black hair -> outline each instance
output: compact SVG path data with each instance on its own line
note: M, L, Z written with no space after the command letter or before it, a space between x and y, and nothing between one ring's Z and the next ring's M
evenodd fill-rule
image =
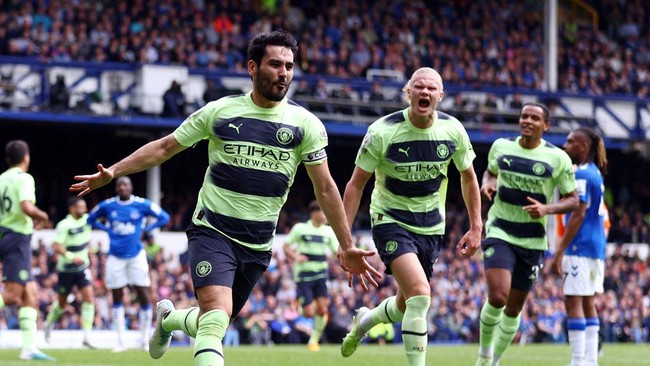
M279 46L284 46L291 49L295 59L298 49L297 40L290 34L285 31L280 29L269 33L263 33L256 36L250 43L248 49L248 60L254 61L259 66L263 57L266 53L266 49L268 45Z
M67 203L67 207L69 208L77 204L78 202L82 200L82 198L77 196L72 196L68 198Z
M14 166L22 162L25 156L29 154L29 146L25 141L21 140L12 140L7 143L5 150L5 155L7 163L11 166Z
M587 162L591 162L595 163L598 167L602 174L607 174L607 166L608 164L604 142L601 136L597 131L592 128L583 126L578 128L573 132L579 132L587 136L590 140L589 150L587 156Z
M526 102L522 107L522 111L527 106L531 106L540 107L543 111L544 118L550 125L551 121L550 110L544 105L540 103L534 102Z
M321 209L317 201L315 200L311 202L310 203L308 206L308 210L310 214L313 212L317 211L321 211Z

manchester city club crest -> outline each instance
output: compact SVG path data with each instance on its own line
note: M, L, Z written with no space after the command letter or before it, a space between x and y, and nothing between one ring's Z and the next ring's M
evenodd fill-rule
M532 169L535 174L540 176L544 174L546 169L545 168L543 164L538 162L534 164Z
M484 253L484 258L486 259L491 257L494 253L494 247L490 247L486 249Z
M439 158L446 158L449 154L449 149L447 145L443 144L442 144L437 147L436 151Z
M284 145L286 145L292 142L294 138L293 130L292 132L289 128L283 127L277 130L276 137L278 142Z
M197 276L201 277L205 277L206 276L212 271L212 265L207 261L202 261L197 264L196 268L196 272Z
M396 241L392 240L391 240L387 242L385 248L387 253L390 254L391 254L397 250L398 244Z

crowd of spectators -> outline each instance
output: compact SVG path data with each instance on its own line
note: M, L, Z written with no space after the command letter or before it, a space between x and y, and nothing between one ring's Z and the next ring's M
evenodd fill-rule
M363 77L368 69L387 69L408 74L426 64L439 70L446 83L454 85L515 87L541 90L545 89L544 54L543 2L469 1L362 1L310 1L244 2L225 0L217 2L199 0L117 1L12 0L0 2L0 54L38 57L43 62L79 61L178 64L191 67L245 72L246 66L246 49L248 41L258 33L283 28L294 33L299 41L298 72L347 78ZM650 33L647 21L649 5L641 0L595 2L600 30L595 30L595 20L577 16L577 12L560 9L558 60L560 91L597 95L616 94L646 97L650 88Z

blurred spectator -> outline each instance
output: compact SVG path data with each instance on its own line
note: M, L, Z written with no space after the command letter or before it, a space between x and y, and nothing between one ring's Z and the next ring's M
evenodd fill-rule
M519 112L523 106L522 98L520 93L517 92L512 95L512 98L508 105L509 109L514 111Z
M380 82L375 82L372 84L372 88L368 97L368 101L373 105L363 109L363 114L366 115L378 117L385 115L384 111L381 107L381 102L386 101L385 97L382 90L382 86Z
M212 79L207 79L206 84L206 88L203 95L203 99L204 105L212 101L215 101L226 95L226 91L224 87L219 82Z
M51 85L50 90L50 107L52 111L59 112L64 111L69 109L70 94L66 85L65 79L65 75L57 75L55 83Z
M333 107L327 102L329 98L329 93L327 89L327 85L324 79L319 79L313 92L313 96L322 102L313 105L309 105L310 110L314 112L334 113Z
M356 99L353 95L352 89L349 83L345 83L341 88L333 91L331 97L345 102L346 104L335 105L334 112L348 115L358 115L358 108L354 105L349 105Z
M298 85L296 89L293 94L293 98L298 100L300 96L309 96L313 93L311 89L307 80L306 79L303 79L299 80Z
M176 118L180 118L184 117L185 97L182 91L180 84L174 80L171 85L169 89L163 94L163 108L161 116L164 117Z

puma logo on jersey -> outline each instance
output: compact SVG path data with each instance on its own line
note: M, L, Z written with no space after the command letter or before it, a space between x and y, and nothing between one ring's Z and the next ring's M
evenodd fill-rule
M405 148L407 149L399 148L398 147L398 152L404 153L408 158L409 154L409 151L410 147Z
M508 158L504 158L503 160L508 166L509 167L510 167L512 160L513 159Z
M237 126L231 123L230 124L229 122L228 127L235 129L239 135L239 129L242 125L244 123L241 123Z

